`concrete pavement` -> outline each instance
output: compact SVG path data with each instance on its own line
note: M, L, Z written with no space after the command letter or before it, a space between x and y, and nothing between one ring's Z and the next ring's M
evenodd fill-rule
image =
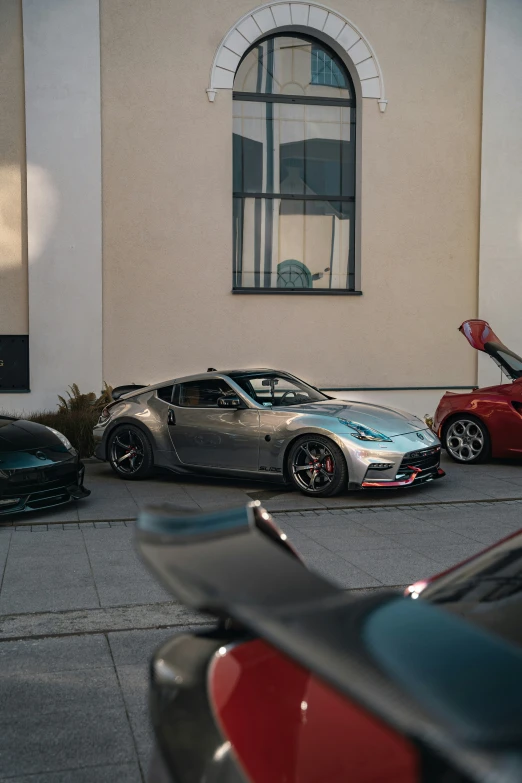
M106 781L144 781L152 742L146 707L147 663L154 648L176 631L206 624L208 618L180 607L144 568L134 551L132 521L124 521L119 514L135 515L139 505L163 499L189 509L238 505L257 496L274 509L274 516L310 566L347 590L367 591L404 585L444 569L522 526L522 465L495 464L471 468L450 467L447 479L411 493L345 496L328 508L324 504L308 511L309 499L270 485L252 486L209 480L179 481L166 476L138 484L119 482L105 466L89 465L88 485L93 489L92 501L61 511L20 518L17 525L0 525L0 768L0 779L18 783L98 783ZM78 522L80 515L96 521Z
M168 502L189 510L225 508L240 505L254 499L260 499L267 509L273 512L354 508L394 505L408 506L417 504L522 499L522 462L497 462L474 466L458 465L442 454L442 466L448 474L443 479L420 487L397 490L368 490L343 494L334 498L312 499L290 488L273 483L246 481L204 477L182 477L166 472L159 472L151 478L143 481L124 481L116 477L108 465L97 461L88 462L86 468L86 486L93 492L89 498L58 509L12 517L13 524L27 524L77 522L135 519L141 508L152 503Z

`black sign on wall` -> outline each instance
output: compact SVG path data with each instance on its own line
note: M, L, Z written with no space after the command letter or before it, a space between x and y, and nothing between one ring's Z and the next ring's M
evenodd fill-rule
M26 392L30 391L29 382L29 337L26 335L0 335L0 393L15 392Z

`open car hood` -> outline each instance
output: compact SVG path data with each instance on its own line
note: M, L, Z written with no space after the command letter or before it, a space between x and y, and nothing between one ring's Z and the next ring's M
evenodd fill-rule
M487 353L509 378L515 380L522 377L522 358L518 355L506 347L493 331L490 326L486 321L476 319L466 321L459 327L459 331L462 332L472 347L480 351Z

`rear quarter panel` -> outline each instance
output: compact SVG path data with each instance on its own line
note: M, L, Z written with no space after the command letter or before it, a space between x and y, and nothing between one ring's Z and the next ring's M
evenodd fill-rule
M522 416L513 408L513 400L522 402L522 384L517 382L478 390L465 394L446 393L441 400L435 414L434 423L437 433L441 437L445 424L456 414L469 414L479 419L487 428L491 438L492 450L492 456L496 458L522 456Z
M252 783L332 783L336 781L351 781L359 783L414 783L418 778L418 759L412 746L401 736L323 683L317 678L260 639L233 647L215 656L209 672L209 696L218 724Z
M158 463L157 456L162 453L172 454L172 447L170 443L167 426L167 418L168 404L159 399L154 391L149 390L144 394L119 401L113 410L111 418L108 423L103 429L102 439L106 445L111 432L117 427L123 424L130 424L143 430L150 440L155 456L155 464L162 464L161 459ZM94 433L99 435L101 427L97 426Z

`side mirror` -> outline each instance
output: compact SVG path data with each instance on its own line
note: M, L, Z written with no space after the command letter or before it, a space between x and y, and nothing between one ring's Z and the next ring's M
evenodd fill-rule
M243 403L240 398L236 395L232 395L228 396L225 396L218 398L217 403L219 408L238 409L244 407Z

